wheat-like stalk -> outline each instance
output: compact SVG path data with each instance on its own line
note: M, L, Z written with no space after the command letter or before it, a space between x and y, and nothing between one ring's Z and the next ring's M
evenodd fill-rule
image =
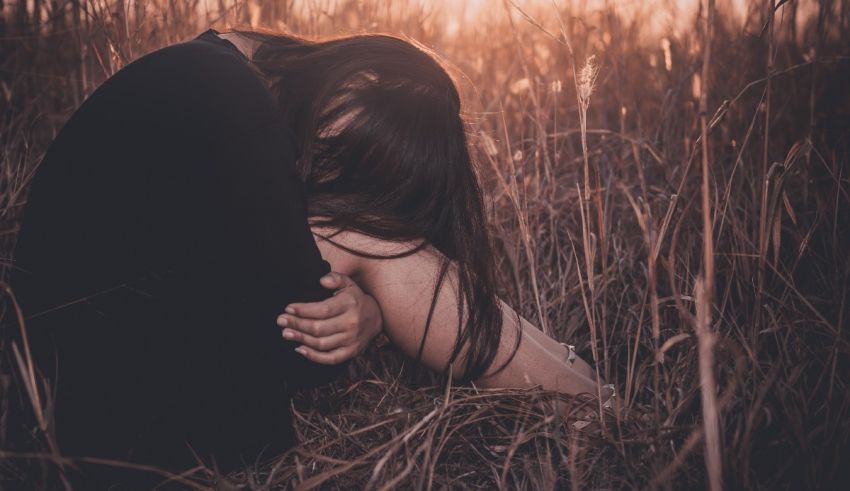
M0 10L0 286L13 265L11 253L34 167L63 122L108 75L143 53L194 36L208 28L260 25L309 36L371 31L405 35L433 48L457 68L469 124L486 199L504 298L558 340L575 346L577 356L591 357L606 380L623 387L629 411L620 421L604 420L580 430L571 424L577 414L602 405L595 397L542 396L536 392L441 386L431 374L416 372L391 344L355 359L348 377L331 386L298 394L293 409L298 445L285 456L229 478L252 488L415 489L474 487L541 489L835 488L844 472L840 459L850 438L850 372L847 315L850 311L849 154L841 133L849 99L844 86L850 66L850 18L841 2L754 2L738 27L730 2L703 1L699 15L678 15L673 33L611 3L589 10L581 2L504 0L505 10L471 7L492 2L345 0L222 0L218 2L118 0L65 0L58 2L7 0ZM38 453L10 453L8 390L18 390L39 424L32 435L50 437L53 427L51 391L19 341L17 350L0 335L0 482L32 488L62 489L57 464L79 462L53 452L45 440ZM0 290L0 332L17 332L13 294ZM200 467L193 478L206 483L215 470Z
M592 55L587 58L585 63L578 74L578 80L577 87L579 100L582 110L586 112L588 106L595 87L599 68L596 55Z

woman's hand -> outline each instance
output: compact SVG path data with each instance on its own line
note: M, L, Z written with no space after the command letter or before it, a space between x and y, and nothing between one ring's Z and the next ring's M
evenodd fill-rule
M307 303L294 303L287 306L284 313L277 318L277 324L283 328L282 336L286 339L302 343L296 350L311 361L324 364L338 364L355 357L364 350L375 336L381 332L383 322L381 310L374 298L367 294L349 277L340 273L332 272L320 278L320 282L325 288L337 290L331 298L319 302Z

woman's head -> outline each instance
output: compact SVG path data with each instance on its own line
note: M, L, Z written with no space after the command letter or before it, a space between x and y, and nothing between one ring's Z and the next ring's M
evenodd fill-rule
M492 361L500 338L501 314L495 295L493 264L482 196L468 148L458 91L450 76L433 55L410 42L388 35L361 35L317 42L284 35L253 32L241 32L259 43L251 60L268 81L284 115L294 129L299 158L296 164L306 187L309 216L326 218L321 224L351 229L387 240L424 240L459 265L459 295L470 306L454 356L468 345L466 378L478 378Z

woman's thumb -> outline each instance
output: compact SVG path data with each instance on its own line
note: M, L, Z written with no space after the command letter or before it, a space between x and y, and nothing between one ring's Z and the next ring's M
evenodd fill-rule
M341 273L334 272L330 272L320 278L320 282L325 288L332 289L339 289L348 286L354 282L347 276Z

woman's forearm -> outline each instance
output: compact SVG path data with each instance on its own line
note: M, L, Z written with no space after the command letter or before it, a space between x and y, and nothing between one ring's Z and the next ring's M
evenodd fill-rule
M433 370L445 370L457 340L458 326L463 324L458 317L456 272L451 267L447 273L447 280L437 295L427 336L424 328L429 315L435 279L439 275L440 255L434 250L427 248L413 254L393 259L361 259L359 270L364 290L372 295L381 307L384 331L391 341L410 357L418 357L420 345L424 341L420 362ZM538 329L520 316L507 304L499 301L502 312L501 334L495 357L485 375L474 381L482 387L529 387L538 385L546 389L569 394L588 393L596 395L600 392L594 370L578 356L570 363L567 348ZM451 364L452 376L461 379L466 348ZM511 358L518 334L522 336L518 352ZM383 253L400 251L383 251L384 244L375 244L372 249ZM494 373L495 369L503 365L510 359L504 370Z
M490 371L475 383L488 387L528 387L538 385L545 389L569 394L588 393L596 395L599 390L595 372L590 365L578 356L570 364L568 348L546 335L525 319L517 315L511 307L501 301L503 316L503 327L499 350ZM518 319L520 323L520 333L522 337L518 352L504 370L494 374L492 372L503 365L509 356L516 341Z

